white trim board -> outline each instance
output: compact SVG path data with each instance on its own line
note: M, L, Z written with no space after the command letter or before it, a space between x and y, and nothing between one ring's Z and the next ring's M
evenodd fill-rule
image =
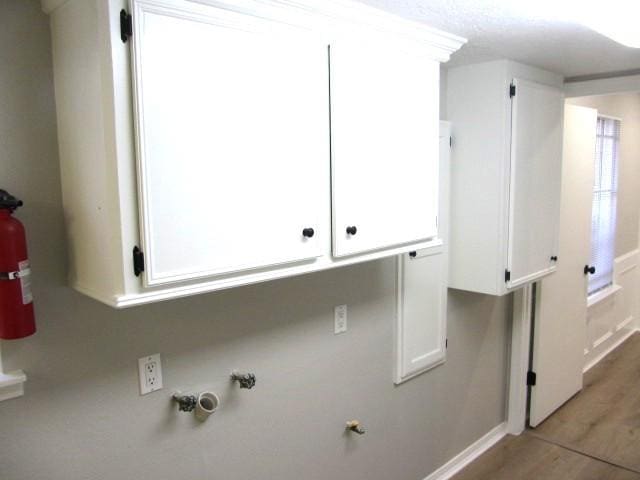
M268 1L260 0L192 0L192 2L240 12L259 12L267 10L281 17L298 18L294 23L309 21L309 16L316 19L325 18L330 20L331 24L342 23L348 33L355 26L362 26L389 35L393 38L407 40L420 44L432 54L433 58L446 63L450 56L467 42L465 38L436 29L424 23L402 17L381 9L370 6L354 0L324 0L320 2L316 0L272 0ZM70 0L41 0L42 11L49 14L61 7ZM171 1L166 2L171 6Z
M587 372L596 365L604 358L610 353L627 340L633 334L640 331L640 328L635 328L628 331L613 342L601 353L586 364L583 370L583 374Z
M504 422L495 427L483 436L439 468L426 477L424 480L446 480L450 478L460 471L502 439L507 433L507 424Z
M529 367L529 351L532 305L532 284L528 284L514 293L513 302L509 383L508 391L507 432L514 435L518 435L524 431L526 424L527 406L527 393L526 378Z
M588 96L616 94L640 91L640 75L630 75L628 76L616 77L604 79L600 79L576 82L564 83L565 98Z

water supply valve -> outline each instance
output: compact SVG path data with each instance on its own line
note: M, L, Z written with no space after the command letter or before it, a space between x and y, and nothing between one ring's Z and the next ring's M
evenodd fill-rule
M240 388L245 389L250 389L254 387L256 382L256 378L255 374L251 373L241 373L234 371L231 375L232 381L238 381Z

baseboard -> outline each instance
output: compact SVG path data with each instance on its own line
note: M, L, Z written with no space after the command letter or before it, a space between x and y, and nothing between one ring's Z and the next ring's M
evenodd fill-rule
M635 328L631 329L625 333L619 338L614 341L602 352L586 364L582 372L585 373L595 366L599 362L616 348L620 345L632 335L640 330L640 328Z
M451 459L445 464L426 477L424 480L447 480L460 471L494 445L507 434L507 423L504 422L494 428L482 437L476 441L460 453Z

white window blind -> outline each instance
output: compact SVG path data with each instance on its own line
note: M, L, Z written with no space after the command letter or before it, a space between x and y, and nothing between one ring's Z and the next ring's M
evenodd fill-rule
M621 124L619 120L598 116L595 158L595 177L593 193L590 264L595 267L596 273L589 276L588 294L591 295L613 284L613 272L615 243L619 148Z

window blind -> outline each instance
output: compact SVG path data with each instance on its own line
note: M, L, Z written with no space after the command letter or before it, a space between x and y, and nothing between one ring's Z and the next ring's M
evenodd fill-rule
M613 284L613 271L615 248L616 217L620 132L621 126L619 120L599 116L597 122L596 146L594 166L595 170L592 211L590 265L596 268L595 274L589 276L588 294L591 295Z

